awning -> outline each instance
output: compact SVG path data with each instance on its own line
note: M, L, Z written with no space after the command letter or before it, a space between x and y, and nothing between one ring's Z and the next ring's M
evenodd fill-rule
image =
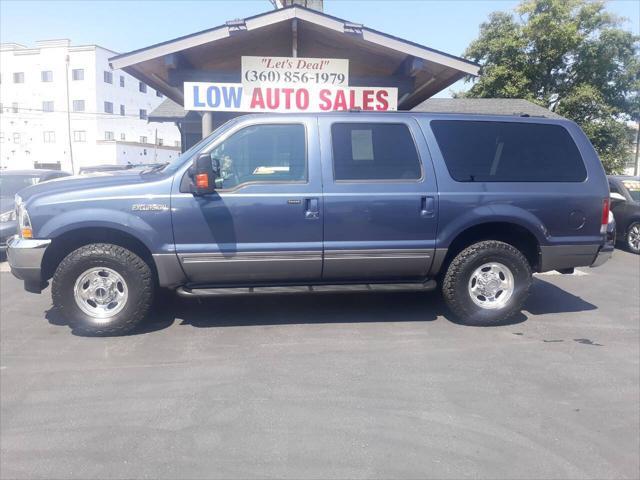
M451 55L310 9L295 5L244 19L231 21L217 27L116 56L109 59L113 69L122 69L182 105L183 81L240 82L241 55L275 56L291 56L295 37L297 57L346 58L350 61L350 86L396 86L399 90L399 108L407 110L468 75L478 75L479 66L473 62Z

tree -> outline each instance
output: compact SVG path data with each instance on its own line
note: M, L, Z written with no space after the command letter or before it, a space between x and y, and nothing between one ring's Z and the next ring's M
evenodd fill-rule
M640 78L639 37L620 28L622 20L606 11L604 2L585 0L525 0L515 9L518 16L505 12L493 12L487 21L481 24L479 37L469 45L464 56L480 64L480 75L469 91L457 96L491 98L524 98L547 108L578 123L592 142L608 173L620 173L630 153L631 133L625 122L640 120Z

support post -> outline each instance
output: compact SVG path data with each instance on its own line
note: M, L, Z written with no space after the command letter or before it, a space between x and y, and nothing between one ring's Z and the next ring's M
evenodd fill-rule
M297 18L293 18L292 23L292 57L297 59L298 55L298 25Z
M202 138L206 137L213 132L213 112L203 112L202 117Z

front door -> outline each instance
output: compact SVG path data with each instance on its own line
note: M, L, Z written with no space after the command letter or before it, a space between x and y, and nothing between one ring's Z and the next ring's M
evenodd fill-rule
M400 116L361 114L350 117L331 116L319 118L324 184L324 257L323 281L343 280L398 281L425 278L434 256L437 222L437 190L434 172L423 135L414 119Z
M177 254L190 283L219 285L312 282L320 280L322 268L322 214L321 175L319 162L309 160L319 156L316 120L309 118L270 120L264 123L254 117L238 124L202 151L211 153L212 161L220 166L220 176L215 193L198 197L183 191L172 194L172 220Z

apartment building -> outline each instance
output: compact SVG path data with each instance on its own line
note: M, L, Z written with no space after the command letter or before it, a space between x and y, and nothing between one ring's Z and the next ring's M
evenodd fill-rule
M101 164L153 163L171 160L180 154L180 133L173 124L148 122L147 115L164 100L161 94L123 71L110 69L108 59L114 52L95 45L72 46L67 39L38 41L33 49L17 44L0 44L0 169L53 168L77 172L80 167Z

